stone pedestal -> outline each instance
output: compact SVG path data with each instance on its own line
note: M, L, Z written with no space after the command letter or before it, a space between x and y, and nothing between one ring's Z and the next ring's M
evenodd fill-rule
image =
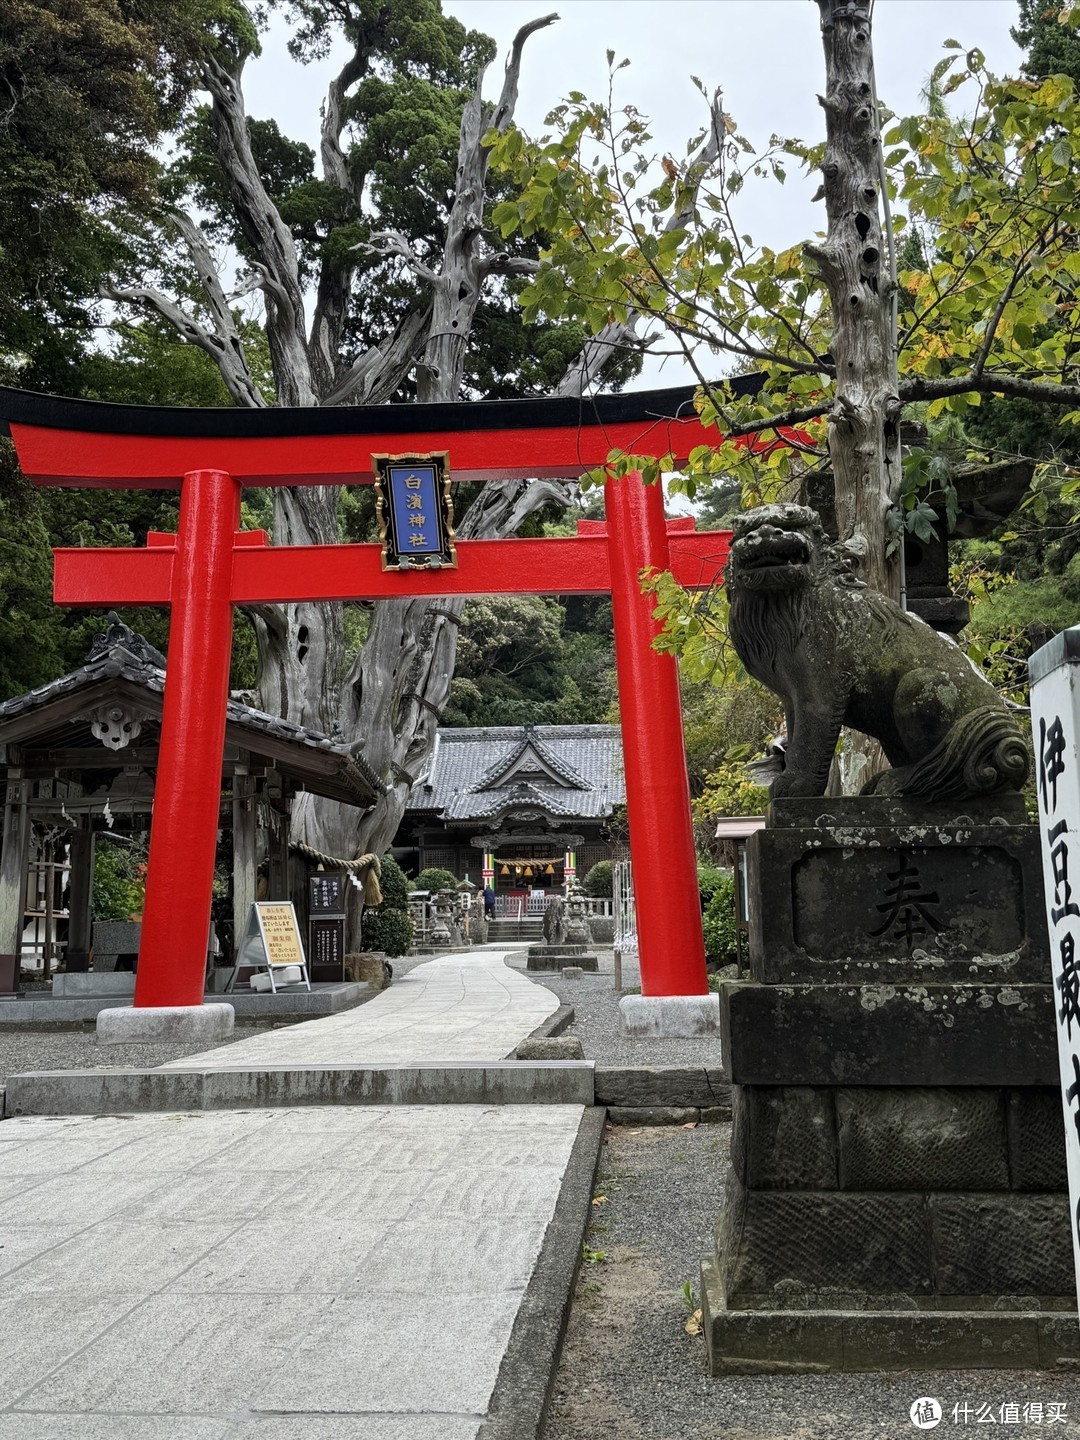
M598 962L596 954L587 952L586 944L568 944L531 946L528 950L527 967L528 971L561 971L567 966L575 967L592 972L597 972Z
M233 1031L235 1018L234 1006L216 1001L194 1006L150 1007L125 1006L101 1010L97 1015L96 1030L97 1043L105 1045L149 1042L198 1043L210 1046L227 1039Z
M720 1029L719 995L711 993L704 995L682 996L661 996L625 995L619 1001L619 1021L620 1033L626 1036L650 1038L685 1038L717 1033Z
M961 802L948 810L877 799L779 802L749 848L751 908L750 982L728 984L721 993L724 1051L732 1077L733 1143L714 1255L703 1263L704 1318L711 1372L929 1367L1051 1367L1080 1357L1054 1023L1037 835L1016 800Z

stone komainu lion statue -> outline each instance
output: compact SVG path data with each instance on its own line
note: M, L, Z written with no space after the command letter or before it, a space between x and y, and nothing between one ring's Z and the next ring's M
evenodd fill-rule
M726 573L732 644L749 673L781 697L786 711L788 738L783 770L773 783L772 797L824 795L840 728L846 725L877 738L893 768L874 777L863 792L941 801L1023 786L1030 761L1024 737L999 695L953 641L855 579L839 547L830 546L815 511L796 505L770 505L741 514L734 522L734 538Z

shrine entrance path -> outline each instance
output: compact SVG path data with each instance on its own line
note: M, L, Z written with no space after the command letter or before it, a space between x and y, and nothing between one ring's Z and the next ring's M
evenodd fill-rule
M600 1134L600 1112L569 1104L337 1106L92 1116L21 1116L0 1123L0 1332L0 1440L532 1440L587 1215ZM450 955L422 965L359 1009L254 1038L209 1054L204 1063L314 1064L501 1058L558 1006L555 996L503 965L503 951Z
M413 968L372 1000L359 1007L258 1035L169 1063L164 1069L200 1069L208 1064L236 1067L298 1064L386 1064L416 1061L500 1061L559 1007L559 997L505 965L506 949L485 948L441 957Z

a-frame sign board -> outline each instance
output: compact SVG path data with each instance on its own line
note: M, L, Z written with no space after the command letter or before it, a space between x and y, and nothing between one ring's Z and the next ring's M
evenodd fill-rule
M458 541L455 569L385 569L381 545L273 547L262 532L239 531L241 486L370 483L376 456L446 452L454 480L573 476L604 463L612 449L685 461L691 450L718 438L698 423L687 389L574 399L335 409L185 410L66 401L0 387L0 409L26 475L37 484L115 488L181 488L179 533L149 536L146 550L92 549L55 551L55 599L66 606L172 605L170 643L135 1006L200 1004L213 872L234 604L507 593L612 594L632 866L637 894L641 985L644 995L703 995L707 987L675 659L652 648L658 626L640 583L642 570L671 570L683 585L702 588L720 580L727 553L728 532L696 533L692 521L665 521L661 491L632 474L605 485L606 522L582 524L573 538Z
M303 984L310 992L308 961L304 951L294 906L291 902L256 901L251 907L247 924L237 947L234 966L226 989L231 992L241 969L251 967L266 971L272 993L277 993L279 977L274 972L300 971L300 979L291 983Z

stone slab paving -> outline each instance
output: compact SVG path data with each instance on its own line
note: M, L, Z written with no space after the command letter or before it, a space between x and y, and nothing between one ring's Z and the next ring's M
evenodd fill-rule
M474 1440L484 1419L519 1305L537 1260L584 1110L577 1105L359 1107L190 1114L11 1119L0 1129L0 1440Z
M382 1064L415 1061L491 1061L505 1058L520 1041L559 1008L559 997L503 963L510 950L485 948L438 958L415 967L367 1004L335 1015L260 1034L221 1049L205 1050L160 1068L198 1069L209 1063L239 1067L299 1064Z

